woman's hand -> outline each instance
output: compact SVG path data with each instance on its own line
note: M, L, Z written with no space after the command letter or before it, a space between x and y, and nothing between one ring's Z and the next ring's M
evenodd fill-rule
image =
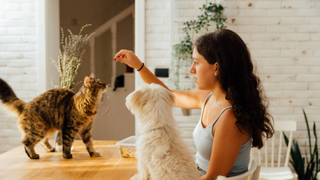
M131 67L131 68L138 69L142 66L142 62L139 59L134 53L135 52L133 52L129 50L121 50L115 55L114 60L118 62L124 63Z

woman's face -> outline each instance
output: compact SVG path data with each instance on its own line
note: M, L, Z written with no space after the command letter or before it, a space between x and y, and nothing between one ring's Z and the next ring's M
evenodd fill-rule
M190 69L189 70L193 75L194 79L197 84L198 89L207 90L212 90L217 82L217 78L216 77L218 74L217 67L217 63L213 64L213 65L208 63L208 61L200 54L199 53L196 47L194 47L193 52L193 63Z

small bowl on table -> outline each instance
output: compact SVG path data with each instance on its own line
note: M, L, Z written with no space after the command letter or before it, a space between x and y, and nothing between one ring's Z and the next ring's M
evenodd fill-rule
M129 137L124 139L116 143L116 144L118 147L120 155L124 158L131 158L131 157L135 158L136 156L136 142L137 138L135 136L131 136Z

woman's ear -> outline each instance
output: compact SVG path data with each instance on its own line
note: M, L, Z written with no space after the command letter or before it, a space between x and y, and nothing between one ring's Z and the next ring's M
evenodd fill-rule
M215 76L218 76L218 65L217 61L214 65L214 72Z

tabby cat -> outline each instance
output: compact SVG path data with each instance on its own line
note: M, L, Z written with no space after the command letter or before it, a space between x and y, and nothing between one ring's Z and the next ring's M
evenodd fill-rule
M96 157L100 156L99 152L96 152L93 147L91 130L93 123L102 95L107 89L107 84L97 79L92 75L89 77L85 77L83 85L77 94L68 89L62 88L50 90L38 96L30 102L26 103L18 98L17 97L10 86L5 81L0 78L0 102L10 111L18 115L18 124L24 135L22 141L27 155L32 159L39 159L39 155L35 152L34 147L38 142L49 152L53 152L56 150L48 143L48 139L57 129L62 133L63 157L67 159L72 158L71 149L76 134L79 133L91 157Z

